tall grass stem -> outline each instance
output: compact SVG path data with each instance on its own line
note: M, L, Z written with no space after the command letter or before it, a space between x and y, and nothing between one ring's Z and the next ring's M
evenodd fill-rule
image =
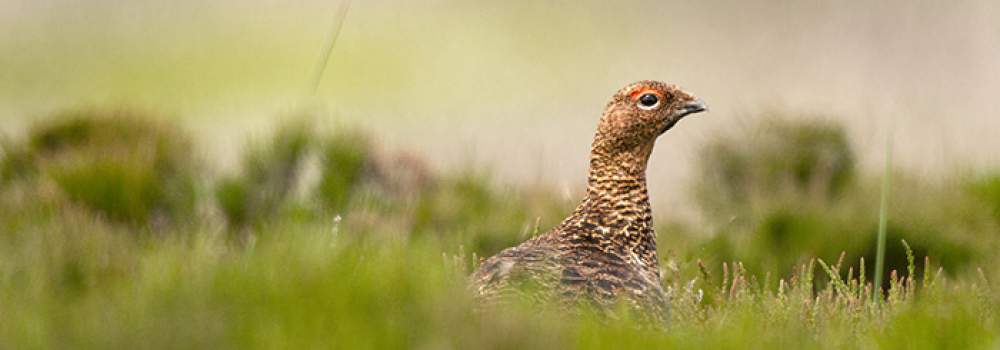
M335 46L337 41L350 6L351 0L344 0L338 10L335 16L333 25L327 45L324 48L314 70L311 88L311 95L315 96L321 83L327 67L329 59Z
M884 269L885 252L886 248L887 224L888 215L887 210L891 182L892 162L892 125L890 125L886 138L885 155L885 166L882 180L878 230L876 260L874 275L874 289L879 292L872 294L876 298L882 298L881 288Z

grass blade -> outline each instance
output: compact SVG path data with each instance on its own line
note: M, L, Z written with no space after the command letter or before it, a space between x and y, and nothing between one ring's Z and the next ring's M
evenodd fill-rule
M885 158L885 167L882 181L881 196L879 214L879 221L876 260L874 275L874 287L877 293L873 293L875 298L881 298L882 294L881 289L884 270L885 250L887 230L887 219L888 215L887 211L889 194L891 181L892 155L892 126L890 125L889 132L886 139Z
M329 61L331 55L339 36L351 2L350 0L345 0L341 4L335 17L333 29L332 29L329 40L320 57L314 70L311 93L312 95L316 95Z

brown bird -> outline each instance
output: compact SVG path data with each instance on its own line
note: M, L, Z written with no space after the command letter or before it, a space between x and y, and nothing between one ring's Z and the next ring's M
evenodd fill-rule
M610 313L615 304L624 303L642 318L656 322L664 322L668 310L667 297L661 285L656 241L645 175L648 161L656 139L687 115L705 111L707 107L701 100L673 85L655 81L639 81L625 87L616 93L607 104L599 123L591 148L587 192L585 197L571 215L554 228L515 247L511 247L484 261L471 277L471 288L484 305L496 305L508 297L527 297L540 302L558 301L573 305L587 304Z

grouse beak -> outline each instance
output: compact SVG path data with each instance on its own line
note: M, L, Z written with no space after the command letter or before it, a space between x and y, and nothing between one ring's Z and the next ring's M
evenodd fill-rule
M674 111L669 117L666 124L660 132L661 135L668 130L681 119L686 116L691 114L703 112L708 110L707 105L701 99L693 98L692 99L684 102L674 110Z
M677 112L678 114L677 118L679 118L691 114L707 111L708 109L706 105L703 100L699 99L695 99L684 103Z

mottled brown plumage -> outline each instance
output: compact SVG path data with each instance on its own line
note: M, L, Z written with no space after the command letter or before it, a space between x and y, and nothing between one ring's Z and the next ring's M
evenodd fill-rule
M509 248L486 260L471 277L473 291L484 304L496 304L506 297L529 296L541 302L558 301L570 304L589 304L610 312L612 305L623 303L652 321L663 322L667 311L667 298L661 285L655 235L645 176L647 163L657 137L669 129L685 115L705 111L705 105L698 99L674 85L653 81L639 81L618 91L607 105L598 126L591 150L587 194L572 214L556 227L515 247Z

